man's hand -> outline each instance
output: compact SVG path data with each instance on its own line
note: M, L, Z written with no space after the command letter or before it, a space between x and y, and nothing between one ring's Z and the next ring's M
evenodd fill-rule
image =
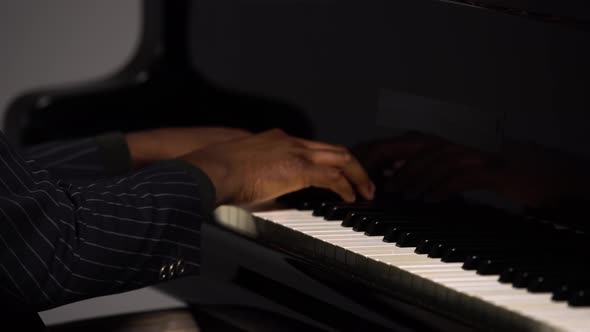
M173 159L212 144L250 136L250 132L241 129L210 127L195 127L193 128L164 128L128 133L126 137L130 152L134 168L139 168L156 161L162 160Z
M388 191L403 193L406 197L439 200L463 191L480 190L492 191L502 195L515 202L531 207L549 206L571 196L580 195L585 189L587 181L580 163L570 156L536 146L512 144L501 154L494 154L456 144L436 136L413 132L399 137L366 144L355 149L357 156L373 176L381 176L380 182L386 182ZM383 180L383 169L389 170L386 175Z
M197 166L209 176L216 188L217 204L247 204L263 202L287 193L312 186L328 189L337 193L346 201L353 202L356 197L355 192L359 193L366 199L373 199L374 186L362 167L346 148L334 145L294 138L279 130L272 130L245 138L209 146L186 155L181 158Z

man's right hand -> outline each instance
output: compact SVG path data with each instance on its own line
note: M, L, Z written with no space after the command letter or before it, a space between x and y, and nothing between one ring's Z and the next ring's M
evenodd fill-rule
M295 138L275 129L245 138L209 146L186 155L181 158L200 168L209 176L216 189L217 204L252 204L270 200L284 194L312 186L328 189L337 193L346 201L351 202L356 199L356 191L366 199L373 199L375 187L362 167L347 149L340 146Z

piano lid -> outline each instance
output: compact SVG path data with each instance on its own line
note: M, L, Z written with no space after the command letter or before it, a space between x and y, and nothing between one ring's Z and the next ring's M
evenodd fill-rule
M568 0L564 1L546 0L445 0L440 1L483 8L484 9L498 11L512 15L516 15L538 20L573 26L587 31L590 27L590 6L587 1L579 0Z

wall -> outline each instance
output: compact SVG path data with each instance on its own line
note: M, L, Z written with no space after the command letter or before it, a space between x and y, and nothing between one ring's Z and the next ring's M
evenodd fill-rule
M31 89L44 86L69 83L96 78L108 74L123 64L134 50L138 38L140 21L139 0L126 1L108 0L95 1L87 0L59 0L45 1L23 0L1 0L0 8L0 127L2 124L4 112L8 104L15 96Z

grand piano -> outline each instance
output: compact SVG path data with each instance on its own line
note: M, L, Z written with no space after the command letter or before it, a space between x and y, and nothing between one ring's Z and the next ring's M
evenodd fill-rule
M504 1L500 0L454 1L421 0L377 1L288 0L163 1L145 0L144 41L132 63L111 78L71 90L40 90L22 96L13 103L6 120L7 134L22 145L113 130L128 130L167 125L232 125L257 131L281 126L291 133L349 145L415 128L480 148L499 152L507 139L530 141L586 155L588 113L590 102L586 80L590 75L590 9L585 1ZM462 195L442 204L407 201L382 191L376 203L341 204L324 192L306 190L258 207L221 206L203 228L203 275L159 285L160 289L242 329L254 319L277 317L290 323L280 329L431 331L511 330L518 331L590 331L589 239L587 229L565 226L541 215L532 216L489 199ZM70 127L52 120L64 117L94 119L92 128Z

